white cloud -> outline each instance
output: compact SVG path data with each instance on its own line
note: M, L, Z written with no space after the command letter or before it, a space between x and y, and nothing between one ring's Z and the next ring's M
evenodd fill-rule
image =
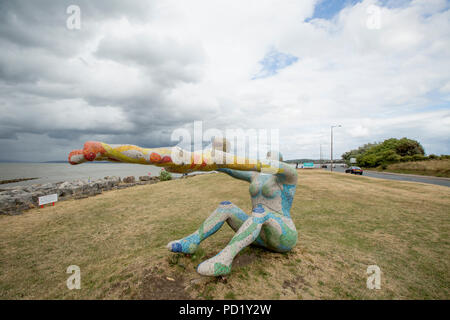
M368 128L361 125L358 125L354 127L349 129L348 132L349 133L351 137L368 137L369 135L369 130Z

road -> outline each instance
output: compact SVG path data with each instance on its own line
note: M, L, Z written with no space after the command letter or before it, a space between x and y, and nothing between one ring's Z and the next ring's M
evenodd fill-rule
M377 178L388 179L392 180L405 181L418 182L438 185L450 187L450 179L447 179L435 177L411 175L407 175L391 173L385 173L377 172L366 170L364 170L363 175L365 176ZM345 172L345 169L341 167L333 168L333 171L340 172ZM330 169L328 165L328 172Z

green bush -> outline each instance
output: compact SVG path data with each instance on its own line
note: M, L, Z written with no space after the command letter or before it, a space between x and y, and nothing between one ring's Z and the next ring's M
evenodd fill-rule
M397 154L394 150L388 150L382 153L380 158L382 162L389 163L395 163L400 161L401 157L401 156Z
M357 158L361 156L366 153L366 151L372 147L377 145L379 143L369 143L357 148L359 149L352 150L343 154L342 157L342 158L346 163L349 166L353 165L350 161L351 158Z
M388 164L400 162L415 161L427 160L424 149L418 141L405 138L398 139L392 138L379 143L372 143L366 144L354 150L344 153L342 157L348 165L351 158L357 158L357 164L362 167L377 167L383 164L389 165Z
M424 156L419 154L416 154L412 156L413 160L416 161L420 161L427 160L427 157Z
M395 146L395 152L401 156L416 155L420 155L424 156L425 154L424 148L422 147L420 143L414 140L409 139L405 138L403 138L399 140L395 139L388 139L391 140L396 140L392 142Z
M376 167L378 162L378 161L377 157L373 154L368 154L370 155L364 155L357 158L357 164L363 167Z
M401 161L404 162L414 161L413 157L411 156L405 156L401 158Z
M165 181L170 180L172 179L172 175L167 171L165 170L161 170L159 177L160 181Z

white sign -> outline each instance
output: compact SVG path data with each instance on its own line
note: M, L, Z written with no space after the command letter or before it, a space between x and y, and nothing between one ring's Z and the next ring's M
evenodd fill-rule
M49 203L53 203L58 201L58 197L57 194L49 194L51 195L42 196L38 198L39 200L39 205L44 205Z
M350 158L350 163L352 163L352 164L356 163L356 158Z

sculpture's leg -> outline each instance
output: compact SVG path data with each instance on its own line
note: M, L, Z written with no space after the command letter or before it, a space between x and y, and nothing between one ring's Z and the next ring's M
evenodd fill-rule
M287 252L291 250L295 245L297 243L298 235L295 225L291 219L287 217L278 214L270 213L267 220L263 225L259 236L254 244L261 246L276 252Z
M195 252L200 242L213 234L221 228L225 221L229 224L232 229L236 231L249 217L246 213L229 201L222 201L219 206L203 223L197 231L184 238L170 242L167 246L168 249L173 252L182 252L187 254L191 254Z
M253 210L252 215L242 225L226 247L214 257L209 259L202 263L197 268L197 272L203 275L216 276L227 274L231 271L231 265L234 258L241 250L251 244L257 239L263 224L269 217L268 213L260 206Z

